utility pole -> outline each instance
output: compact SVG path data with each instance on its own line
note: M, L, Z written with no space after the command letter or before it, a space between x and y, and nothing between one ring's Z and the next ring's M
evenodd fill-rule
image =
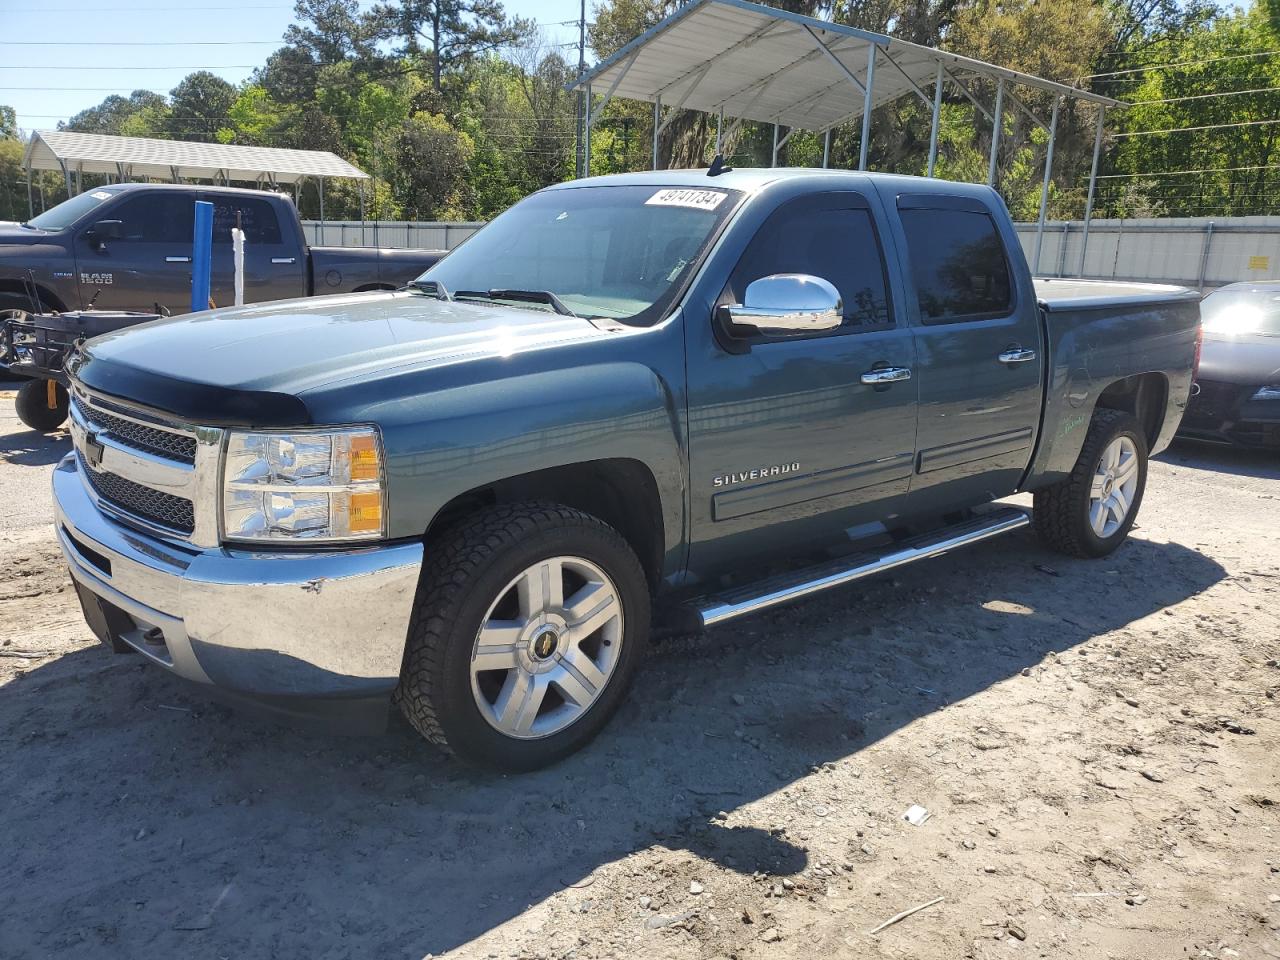
M587 107L586 100L587 94L585 89L579 89L576 108L576 131L578 135L577 152L577 176L582 177L586 166L586 139ZM579 24L579 39L578 78L581 79L585 72L586 0L581 0Z

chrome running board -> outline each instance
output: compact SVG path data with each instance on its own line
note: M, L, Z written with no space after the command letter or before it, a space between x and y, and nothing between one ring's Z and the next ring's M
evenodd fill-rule
M1003 508L953 525L893 544L889 552L877 555L865 553L779 575L716 595L692 601L689 605L702 627L709 627L725 621L757 612L921 560L939 556L950 551L1028 526L1031 515L1017 508Z

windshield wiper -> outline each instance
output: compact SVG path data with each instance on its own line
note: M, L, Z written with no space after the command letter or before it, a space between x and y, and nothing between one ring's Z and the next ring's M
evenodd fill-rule
M407 286L414 289L442 300L449 301L453 299L444 284L439 281L433 280L415 280L409 282Z
M458 290L454 297L475 297L493 300L508 300L520 302L540 303L548 305L558 314L577 318L576 314L565 305L556 294L548 290L532 290L505 288L494 288L487 291Z

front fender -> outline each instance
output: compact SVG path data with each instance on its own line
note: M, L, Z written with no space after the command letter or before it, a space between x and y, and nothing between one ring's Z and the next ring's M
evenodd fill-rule
M604 459L630 459L644 464L654 476L661 502L667 556L672 559L679 551L684 531L685 469L677 392L657 370L639 361L593 363L474 382L368 406L362 418L380 424L387 453L390 537L419 537L445 504L468 491L529 472Z

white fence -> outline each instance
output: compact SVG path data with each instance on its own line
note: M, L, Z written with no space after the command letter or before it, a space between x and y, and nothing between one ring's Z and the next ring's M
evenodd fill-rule
M1083 276L1091 278L1167 282L1205 289L1237 281L1280 279L1280 217L1172 218L1092 221L1085 247L1082 222L1048 222L1044 231L1038 274L1044 276ZM1018 233L1029 262L1034 263L1036 224L1017 224Z
M1104 279L1141 280L1182 284L1203 289L1241 280L1280 279L1280 217L1241 217L1233 218L1184 218L1093 220L1085 248L1082 222L1051 221L1045 225L1038 272L1042 276L1082 276ZM308 241L316 245L409 247L451 249L482 226L480 222L390 222L328 221L321 230L318 221L303 221ZM1029 262L1034 262L1036 224L1019 223L1017 229ZM1081 250L1086 254L1081 271Z
M322 246L377 246L403 248L451 249L482 227L484 222L436 222L364 221L325 221L322 227L319 221L303 220L303 227L308 244Z

